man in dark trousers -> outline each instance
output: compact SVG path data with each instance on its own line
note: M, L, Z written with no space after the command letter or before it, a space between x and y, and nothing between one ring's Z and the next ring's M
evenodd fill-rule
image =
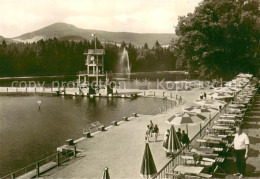
M249 139L247 135L243 132L241 126L237 126L236 128L236 132L232 146L234 145L236 161L237 171L238 173L233 174L236 176L239 176L239 178L243 178L245 176L246 168L246 161L248 157Z
M181 140L183 145L186 146L188 146L189 149L189 141L190 143L188 135L186 134L184 130L182 132L182 140Z

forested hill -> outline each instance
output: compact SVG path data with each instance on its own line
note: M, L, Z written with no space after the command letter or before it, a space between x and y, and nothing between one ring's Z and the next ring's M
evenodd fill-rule
M83 53L90 49L94 49L94 42L86 40L77 42L66 40L61 40L54 38L55 39L41 40L31 43L26 43L20 42L7 44L4 40L0 45L0 76L4 77L15 76L60 75L74 75L81 70L86 70L85 63L86 56ZM163 48L157 41L150 50L146 44L140 48L130 44L121 43L121 48L114 44L104 44L101 47L101 43L98 39L97 44L97 48L105 48L105 70L111 72L117 72L119 64L120 55L125 47L128 52L132 72L174 70L175 68L176 58L170 48Z
M177 36L173 34L161 33L142 33L120 32L112 32L90 29L85 29L79 28L73 25L64 23L56 23L51 25L50 25L38 30L18 36L18 37L11 38L7 39L14 42L33 42L37 41L41 39L50 39L55 37L59 39L59 38L68 40L72 40L85 39L89 40L93 38L91 35L92 33L96 33L101 42L121 43L122 42L130 43L138 47L140 47L147 43L149 47L152 47L157 40L161 45L169 45L172 39Z

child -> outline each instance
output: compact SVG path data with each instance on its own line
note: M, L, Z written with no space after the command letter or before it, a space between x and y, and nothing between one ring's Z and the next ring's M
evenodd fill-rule
M145 141L149 143L150 131L149 125L147 125L147 129L145 135Z

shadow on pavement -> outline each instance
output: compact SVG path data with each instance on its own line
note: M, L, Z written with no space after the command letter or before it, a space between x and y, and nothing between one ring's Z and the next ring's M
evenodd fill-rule
M259 150L254 150L256 149L249 148L248 155L248 157L256 157L256 159L259 155Z
M223 167L225 168L227 175L222 177L221 176L217 176L217 178L223 178L228 179L237 178L239 178L232 175L235 173L237 173L235 160L231 158L228 158L225 162ZM252 165L247 163L246 168L246 176L244 177L249 177L260 178L260 173L259 171L255 171L256 167Z
M255 145L259 143L260 143L260 138L258 137L249 136L249 138L250 144Z

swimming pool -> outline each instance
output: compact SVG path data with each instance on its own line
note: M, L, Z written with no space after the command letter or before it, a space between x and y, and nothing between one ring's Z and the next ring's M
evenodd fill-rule
M133 112L145 114L154 114L158 112L158 107L167 103L165 100L153 98L138 98L134 99L114 98L96 98L92 99L79 97L68 97L40 96L35 95L31 96L0 96L0 170L0 177L43 158L50 155L55 152L57 147L65 144L65 140L70 138L75 139L82 137L82 132L84 127L93 122L98 121L107 126L114 120L121 120L123 116L130 116ZM37 100L42 100L41 106L41 110L38 110Z

